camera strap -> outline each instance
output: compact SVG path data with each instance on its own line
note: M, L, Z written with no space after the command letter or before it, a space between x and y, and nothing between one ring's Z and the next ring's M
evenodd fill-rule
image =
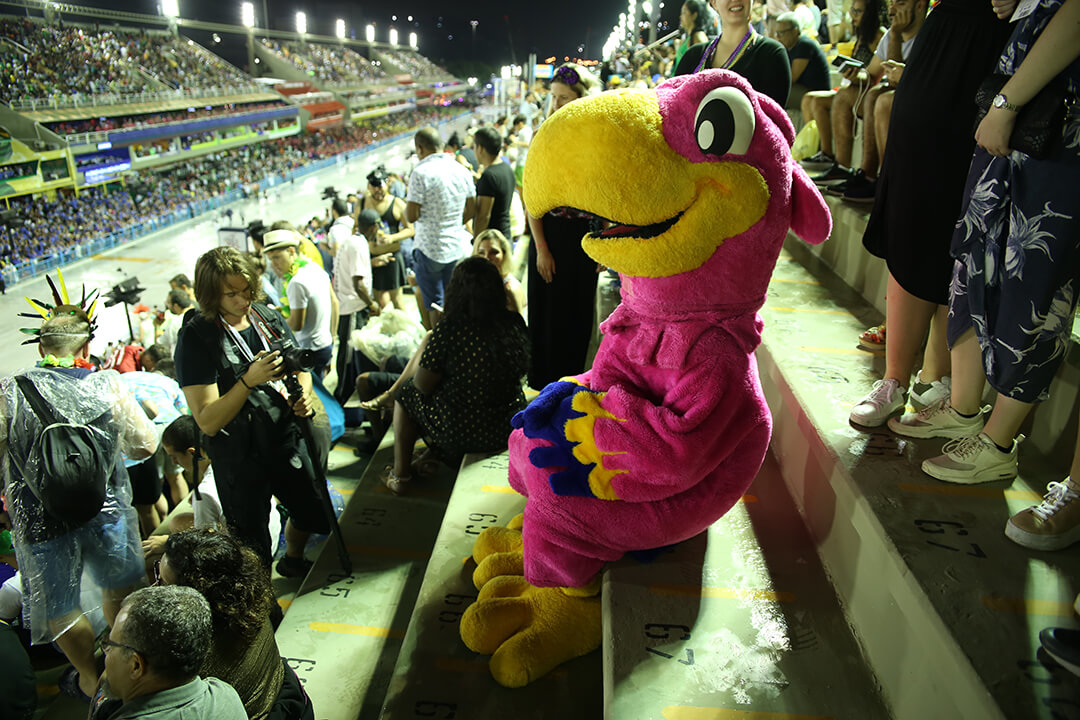
M245 362L249 364L255 360L255 355L257 351L253 351L243 336L231 325L225 320L224 316L219 315L221 324L225 331L225 335L232 343L236 350ZM253 305L248 314L249 324L254 328L262 346L261 350L269 351L271 339L270 334L273 330ZM283 382L279 381L268 381L269 385L287 399L288 395Z

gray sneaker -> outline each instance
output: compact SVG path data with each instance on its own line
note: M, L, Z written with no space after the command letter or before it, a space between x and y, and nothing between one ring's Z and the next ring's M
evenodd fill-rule
M951 378L947 376L943 377L939 380L926 383L921 380L921 370L916 376L909 395L912 401L923 406L930 406L941 400L949 397L951 390Z
M1046 495L1041 503L1021 511L1012 516L1006 526L1005 535L1018 544L1031 549L1048 551L1062 549L1080 540L1080 495L1067 480L1062 482L1052 482L1048 484Z
M943 446L943 455L925 460L922 464L922 470L929 475L943 481L958 484L976 484L1016 478L1017 473L1018 446L1025 436L1021 435L1015 439L1009 452L1001 452L992 440L982 432L973 437L954 439Z
M954 411L946 397L933 404L928 406L917 412L904 414L900 417L889 420L888 427L898 435L915 438L946 438L955 439L978 435L984 427L984 414L990 407L983 407L974 418L967 418Z
M880 426L895 412L904 408L906 403L905 390L896 379L884 379L875 382L870 392L852 410L849 417L851 423L866 427L876 427Z

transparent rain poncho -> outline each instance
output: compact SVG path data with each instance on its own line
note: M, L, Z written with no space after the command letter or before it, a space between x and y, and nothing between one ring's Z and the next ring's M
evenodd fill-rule
M29 377L57 417L69 422L85 424L103 433L113 448L113 475L107 484L105 501L100 513L86 524L73 528L49 516L23 478L36 476L37 464L30 451L43 427L12 376L0 380L0 436L5 504L13 524L13 539L24 587L23 614L35 644L50 642L70 628L88 608L80 607L80 598L84 577L99 589L106 600L114 599L145 577L137 516L131 504L131 488L119 454L140 458L150 456L158 446L156 430L129 390L121 386L116 372L103 370L79 380L58 370L33 368L22 373Z

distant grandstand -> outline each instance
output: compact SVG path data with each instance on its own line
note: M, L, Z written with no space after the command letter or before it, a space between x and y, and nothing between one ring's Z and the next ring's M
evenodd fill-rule
M47 3L41 17L0 15L0 271L10 284L245 195L269 179L303 174L305 165L342 152L356 152L418 126L439 120L464 108L467 85L412 49L262 29L257 40L245 28L183 20L184 28L211 29L248 44L249 64L263 75L253 77L189 38L164 17L64 5L62 20Z

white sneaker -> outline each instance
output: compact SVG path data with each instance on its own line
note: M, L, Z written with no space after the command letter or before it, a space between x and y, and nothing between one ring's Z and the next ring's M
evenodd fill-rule
M943 446L944 455L925 460L922 464L922 470L929 475L943 481L959 484L975 484L1016 478L1017 472L1017 449L1024 436L1020 435L1015 439L1009 452L1001 452L992 440L982 432L975 436L951 440Z
M947 397L914 413L906 413L899 417L890 419L887 426L898 435L915 438L963 438L978 435L984 427L984 413L988 408L984 406L974 418L965 417L952 408Z
M884 379L874 383L872 390L852 409L849 418L852 423L866 427L878 427L885 423L891 414L904 408L906 403L905 390L896 379Z
M1031 549L1049 551L1062 549L1080 541L1080 494L1071 486L1069 478L1062 482L1052 482L1048 484L1046 493L1041 503L1014 514L1006 525L1005 535L1018 544Z
M911 400L923 406L930 406L941 400L949 397L951 390L951 378L947 375L938 380L925 383L921 380L921 370L916 376L909 395Z

